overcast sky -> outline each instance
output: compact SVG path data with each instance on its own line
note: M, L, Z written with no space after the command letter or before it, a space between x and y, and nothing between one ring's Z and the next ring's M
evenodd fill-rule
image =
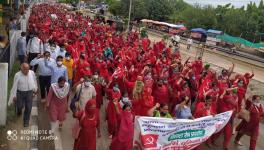
M197 3L202 5L206 5L210 4L214 6L220 5L224 5L230 3L236 7L241 7L245 5L245 6L252 1L253 2L254 2L258 5L261 0L183 0L186 1L188 3L193 4Z

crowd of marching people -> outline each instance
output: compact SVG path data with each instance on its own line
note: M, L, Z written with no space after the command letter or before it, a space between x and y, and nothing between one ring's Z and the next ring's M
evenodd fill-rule
M215 144L215 140L223 133L224 134L223 149L227 149L232 137L233 129L237 131L235 143L241 145L240 138L244 135L250 135L250 150L255 150L259 129L259 123L264 114L263 108L260 102L260 97L256 95L247 98L246 94L249 83L255 73L238 74L232 77L234 64L228 69L224 69L219 73L208 64L204 64L201 57L194 60L188 59L183 62L179 51L168 45L162 40L153 44L148 38L141 38L137 32L130 32L126 35L116 31L115 25L108 25L91 18L68 12L62 5L39 4L33 6L29 20L28 37L23 31L17 45L21 69L16 75L10 98L10 103L15 102L18 116L22 114L22 107L25 106L24 117L24 126L28 128L33 95L37 92L38 85L34 71L38 73L38 80L42 101L49 113L52 131L55 132L57 128L62 128L69 106L77 123L73 128L73 135L75 139L74 150L96 150L96 137L101 137L100 126L100 110L103 103L107 105L105 109L109 139L111 139L110 150L131 150L133 141L134 117L139 116L161 117L177 119L193 119L232 110L233 115L222 131L214 135L206 142L209 147ZM235 128L234 119L239 116L242 122ZM245 110L249 111L250 120L245 119Z

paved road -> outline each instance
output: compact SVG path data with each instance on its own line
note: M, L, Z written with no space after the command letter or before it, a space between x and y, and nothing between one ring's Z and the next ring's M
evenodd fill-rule
M68 112L66 121L64 122L63 129L57 133L56 134L60 139L55 141L55 149L58 150L72 150L73 146L74 140L71 135L71 128L75 120L73 118L71 113L69 113ZM236 66L235 71L241 73L248 72L246 71L252 70L251 69L250 65L237 61L228 59L219 55L218 55L212 53L206 52L204 55L204 61L218 65L218 66L228 68L232 63L230 62L234 62ZM101 125L102 137L98 139L97 140L97 150L107 150L110 142L109 138L108 140L106 121L105 123L105 111L106 101L100 111L101 121ZM249 138L245 136L245 137L242 138L242 142L245 146L240 147L236 146L232 141L229 146L231 150L248 150ZM40 116L39 121L40 119L39 124L41 124L42 128L49 128L49 124L45 123L43 125L43 122L47 122L48 120L46 114L47 113L43 109L39 109L40 113L43 113L44 115ZM184 61L187 57L194 57L195 55L195 49L191 49L191 51L186 51L184 47L186 46L182 45L181 44L182 50L182 56ZM257 150L263 150L264 148L264 142L263 144L264 138L263 125L261 125L261 131L259 139L257 145ZM256 74L255 80L256 79L260 79L263 83L264 79L264 72L262 68L253 68ZM210 148L204 145L202 145L202 150L222 150L221 146L217 147L212 147ZM154 36L150 36L150 39L158 41L160 38ZM223 138L221 138L216 142L220 145L221 145ZM42 145L40 149L45 149L45 144L40 144Z
M72 150L73 148L74 140L71 135L71 127L75 120L73 118L71 113L69 113L68 112L66 121L64 122L63 129L59 132L56 135L61 138L61 142L60 144L57 140L56 143L60 146L56 146L56 150ZM110 143L110 141L108 138L106 122L104 121L105 115L104 111L105 109L106 103L105 103L100 112L101 120L101 125L102 137L97 139L97 150L107 150ZM243 142L244 146L240 147L231 142L229 146L230 150L248 150L249 138L245 136L245 137L242 138L242 144ZM263 133L264 132L262 132L258 141L257 148L256 150L263 150L264 148L264 144L262 143L264 138ZM202 145L202 150L222 150L221 146L217 147L212 147L210 148L205 145ZM222 142L223 138L221 137L217 142L218 145L222 145ZM263 130L263 125L261 127Z

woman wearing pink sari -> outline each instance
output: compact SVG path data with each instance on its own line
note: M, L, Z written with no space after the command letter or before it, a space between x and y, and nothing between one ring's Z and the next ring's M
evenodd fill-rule
M51 84L51 85L47 98L46 108L48 108L51 122L51 131L54 132L57 128L58 120L59 122L59 126L61 129L63 121L65 120L67 109L67 100L69 92L70 87L68 83L66 81L65 76L64 78L63 76L59 78L57 83L55 83Z
M112 142L109 148L111 150L132 150L133 136L134 130L133 132L134 127L133 123L134 117L131 111L131 105L127 103L123 106L121 113L118 108L118 102L115 102L116 110L120 117L121 121L117 136L113 138Z

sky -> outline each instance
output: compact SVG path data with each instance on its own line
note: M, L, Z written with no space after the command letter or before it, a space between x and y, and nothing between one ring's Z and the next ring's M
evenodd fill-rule
M193 4L197 3L203 6L203 5L207 5L209 4L215 6L220 5L224 5L230 3L236 7L240 7L245 6L252 1L253 2L254 2L258 5L261 0L183 0L188 3Z

